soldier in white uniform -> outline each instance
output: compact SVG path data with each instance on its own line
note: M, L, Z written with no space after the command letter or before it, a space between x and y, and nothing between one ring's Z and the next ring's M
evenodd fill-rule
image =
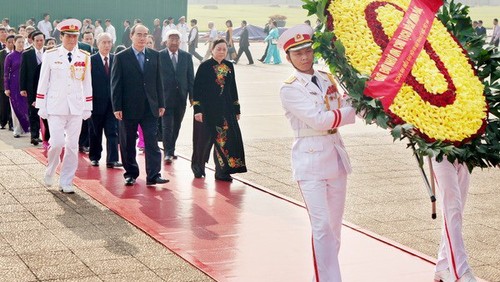
M434 281L439 282L477 282L470 268L462 234L463 216L466 201L470 182L470 174L466 165L458 162L450 163L446 157L441 162L437 162L435 158L431 159L437 191L437 197L441 205L442 209L443 224L442 228L441 241L438 254Z
M48 156L48 165L44 180L47 186L53 185L53 179L56 169L59 164L61 152L64 146L64 155L61 168L60 179L60 190L65 193L74 193L72 184L78 163L78 141L82 123L82 119L87 119L91 116L92 104L92 91L90 63L89 53L78 49L77 45L81 22L75 19L67 19L58 24L57 28L61 34L62 46L45 52L38 85L36 101L36 106L39 110L39 116L48 120L50 133Z
M355 109L350 106L339 91L333 75L317 71L313 69L314 53L311 46L313 30L310 26L303 24L291 28L284 32L279 39L278 43L285 51L287 60L294 66L295 71L289 79L283 84L280 94L282 103L286 116L289 120L295 136L295 140L292 149L292 161L293 175L299 186L309 214L312 230L314 265L315 270L314 281L329 282L341 280L338 256L340 245L341 228L346 194L346 186L347 174L351 173L351 168L348 156L338 130L341 126L355 123Z

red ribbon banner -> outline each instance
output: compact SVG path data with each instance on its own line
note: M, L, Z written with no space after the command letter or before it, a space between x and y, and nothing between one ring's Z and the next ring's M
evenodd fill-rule
M384 51L381 58L366 85L364 94L370 97L381 100L383 107L387 110L404 83L424 45L431 28L436 13L443 4L443 0L412 0L407 10L403 19L399 25Z

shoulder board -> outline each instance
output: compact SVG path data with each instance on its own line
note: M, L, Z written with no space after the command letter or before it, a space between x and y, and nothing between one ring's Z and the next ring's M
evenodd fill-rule
M90 53L84 50L80 49L79 50L80 52L88 56L90 56Z
M319 72L326 75L332 84L335 84L336 82L335 76L332 74L328 72L318 70L318 72Z
M45 52L49 53L57 51L57 48L53 48L53 49L48 50Z
M292 83L297 79L296 76L293 75L288 78L288 79L283 82L286 84L290 84Z

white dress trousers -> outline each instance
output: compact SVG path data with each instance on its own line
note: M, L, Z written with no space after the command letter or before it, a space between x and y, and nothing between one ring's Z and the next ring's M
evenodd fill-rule
M442 271L448 269L453 277L457 280L469 269L469 266L462 233L463 214L470 182L470 174L466 165L456 162L452 164L446 158L439 163L432 157L432 163L435 177L437 192L437 197L442 209L443 226L442 229L441 241L438 254L438 260L436 266L436 271Z
M48 122L50 130L50 134L48 154L48 164L46 172L46 176L53 177L60 162L60 158L63 147L65 151L62 162L60 177L60 187L71 186L75 175L78 164L78 142L82 124L82 115L48 115Z

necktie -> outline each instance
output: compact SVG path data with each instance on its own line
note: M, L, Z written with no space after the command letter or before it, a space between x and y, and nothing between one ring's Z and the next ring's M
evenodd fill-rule
M172 56L172 62L174 69L175 70L176 70L177 64L177 62L176 53L173 53Z
M40 64L41 64L42 60L42 54L41 52L37 50L36 53L37 63Z
M137 55L137 57L141 70L144 71L144 54L143 52L139 52Z
M72 60L72 54L70 51L68 54L68 60L71 64Z
M312 79L311 79L314 84L321 90L322 90L319 84L316 76L312 76Z
M105 61L104 68L107 75L109 75L109 70L108 57L105 57L104 60Z

